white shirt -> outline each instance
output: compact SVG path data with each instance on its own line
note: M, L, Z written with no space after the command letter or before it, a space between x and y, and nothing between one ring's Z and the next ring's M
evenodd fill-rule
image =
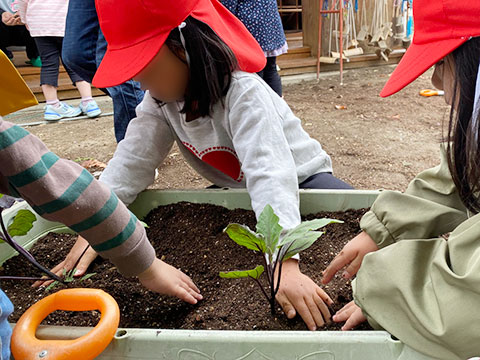
M214 106L211 115L186 122L185 115L180 113L183 103L173 102L160 107L147 91L144 100L137 108L137 117L130 122L124 139L119 143L114 156L99 179L108 184L125 204L133 202L137 195L154 181L155 169L161 165L175 141L189 164L202 176L220 187L247 188L257 218L268 203L280 218L280 224L287 230L300 224L298 184L317 173L332 172L331 159L316 140L312 139L303 129L300 121L292 112L289 107L261 78L254 74L237 71L233 75L231 84L223 104L219 103Z

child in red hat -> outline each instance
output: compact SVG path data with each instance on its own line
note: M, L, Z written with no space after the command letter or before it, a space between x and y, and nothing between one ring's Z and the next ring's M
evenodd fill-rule
M344 330L349 330L367 319L374 328L386 330L412 348L436 359L465 359L480 355L480 344L477 339L480 332L480 313L476 310L480 300L480 151L479 145L480 95L480 2L414 0L415 35L412 44L380 95L389 96L399 91L435 64L435 69L432 79L434 86L445 91L445 101L452 106L446 141L442 148L441 164L418 175L410 184L405 193L388 191L382 192L368 213L361 220L362 233L349 242L324 272L323 283L328 283L335 273L346 266L343 276L349 279L359 271L354 282L354 300L335 315L332 320L339 322L345 321Z
M300 223L298 187L332 188L352 188L332 175L331 159L316 140L310 138L285 102L255 73L263 69L266 61L263 51L242 23L216 0L152 0L138 1L98 0L97 7L100 23L108 44L107 52L94 79L94 85L101 87L114 86L132 78L140 82L143 88L148 90L143 101L137 109L137 117L129 125L125 139L120 143L101 180L109 185L126 204L131 203L137 195L154 181L155 169L159 168L175 141L190 165L208 180L220 187L247 188L252 200L252 206L257 216L268 203L280 218L280 223L285 229L292 228ZM296 258L285 261L280 290L277 299L290 319L298 312L311 330L323 325L330 317L328 306L333 302L324 291L309 278L301 273Z

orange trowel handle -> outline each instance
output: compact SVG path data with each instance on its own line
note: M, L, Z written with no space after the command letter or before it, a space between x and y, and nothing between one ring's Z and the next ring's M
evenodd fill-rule
M443 96L444 94L444 92L443 91L435 90L425 89L420 91L420 95L426 97L439 96Z
M118 304L111 296L102 290L94 289L66 289L51 295L39 301L28 309L18 321L13 331L11 343L12 353L15 359L28 360L32 359L59 360L84 360L93 359L105 349L111 341L118 327L120 315ZM72 311L83 311L100 310L101 318L98 324L87 334L74 340L41 340L36 337L36 331L41 322L51 313L57 310Z

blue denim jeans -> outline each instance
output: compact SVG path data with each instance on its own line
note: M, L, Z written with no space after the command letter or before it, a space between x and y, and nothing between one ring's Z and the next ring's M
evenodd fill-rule
M65 37L63 43L62 59L66 65L83 78L87 82L91 83L95 73L106 51L107 43L100 28L95 6L95 0L70 0L69 5L66 26ZM114 122L115 134L117 142L123 139L128 125L131 119L135 117L135 108L143 99L144 93L137 82L130 80L121 85L105 89L102 89L113 99L114 115Z
M10 340L12 331L10 326L8 322L8 317L13 311L13 305L3 291L0 288L0 360L10 360Z

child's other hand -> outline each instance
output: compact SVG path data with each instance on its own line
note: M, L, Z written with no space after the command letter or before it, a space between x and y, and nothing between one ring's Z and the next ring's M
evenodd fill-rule
M330 321L330 313L327 305L334 304L331 299L316 283L307 276L301 273L297 260L293 259L288 259L283 263L280 287L276 297L283 310L289 319L293 319L298 311L309 330L315 331L319 327Z
M365 255L371 252L378 250L378 247L374 241L366 232L362 232L346 244L342 250L334 259L325 270L323 273L322 284L328 284L337 272L346 266L347 266L342 276L346 279L352 278L358 271Z
M199 289L197 287L193 282L190 277L174 267L156 258L150 267L138 276L138 278L142 284L142 285L151 290L158 293L177 297L182 300L191 304L196 304L198 301L203 299Z
M80 260L76 266L76 270L73 277L79 277L85 275L86 272L91 263L94 261L97 256L97 254L93 248L89 247L87 240L80 236L78 236L77 240L68 254L65 259L51 270L52 272L60 277L63 277L65 271L67 273L72 270L80 257L81 255L83 257ZM46 287L54 281L51 280L46 281L37 281L31 286L36 287L40 287L38 286ZM88 248L83 256L82 254L88 246Z
M333 317L333 322L341 322L346 321L342 329L343 331L350 330L354 328L367 320L362 311L360 307L353 302L355 301L352 301L346 305L336 313Z

